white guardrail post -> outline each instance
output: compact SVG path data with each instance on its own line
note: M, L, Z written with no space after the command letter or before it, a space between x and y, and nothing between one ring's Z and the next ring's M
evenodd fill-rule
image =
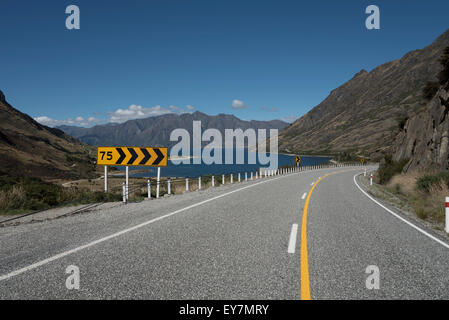
M170 177L167 181L167 189L168 195L171 195L171 181Z
M215 186L215 182L214 175L212 175L212 179L211 184L213 188Z
M446 233L449 233L449 197L446 197L445 206L445 229Z
M241 175L242 174L238 173L238 182L241 182Z
M253 180L253 172L251 172L250 179Z
M161 171L159 166L157 169L157 185L156 194L156 198L159 198L160 196L160 177Z
M246 171L245 173L245 181L249 180L248 179L248 176Z
M370 174L370 186L374 185L373 184L373 174Z
M230 177L230 182L232 185L233 181L233 174L231 174Z
M147 181L147 195L148 199L151 199L151 183L149 178Z
M190 179L186 178L186 192L190 191L189 190L189 180Z
M198 190L201 190L201 177L199 177L198 180Z
M108 191L108 166L104 166L104 192L107 193Z
M223 173L222 178L222 185L226 184L225 183L225 176Z
M123 182L122 191L123 199L123 203L126 203L126 184L127 183Z

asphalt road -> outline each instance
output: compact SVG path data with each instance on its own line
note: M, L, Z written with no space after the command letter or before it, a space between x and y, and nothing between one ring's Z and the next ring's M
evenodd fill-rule
M355 184L353 176L363 171L359 166L309 171L222 186L173 197L113 207L107 209L44 222L0 228L0 299L296 299L307 298L307 287L311 299L449 299L449 248L397 218L363 194ZM80 269L80 290L66 289L66 268L72 264ZM379 270L379 289L366 289L367 266L377 266ZM296 238L291 236L293 224L298 225Z

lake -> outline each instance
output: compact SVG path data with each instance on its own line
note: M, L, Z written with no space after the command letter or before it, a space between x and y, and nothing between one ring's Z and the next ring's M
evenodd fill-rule
M216 175L236 173L241 172L241 173L248 172L248 173L257 171L260 168L268 167L267 165L255 164L248 164L247 159L248 155L245 151L245 164L214 164L208 165L203 163L201 164L183 164L175 165L169 159L167 167L161 167L161 177L187 177L194 178L206 175ZM130 167L130 177L156 177L157 173L157 168L153 167ZM327 157L301 156L303 166L308 166L324 164L333 158ZM286 165L294 165L296 156L282 154L278 154L278 167ZM119 169L124 171L126 167L119 167ZM139 172L133 173L133 170L139 170ZM224 151L223 153L223 160L224 158Z

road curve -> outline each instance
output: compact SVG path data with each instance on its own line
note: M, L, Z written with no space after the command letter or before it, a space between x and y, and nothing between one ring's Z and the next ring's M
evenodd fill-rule
M360 166L309 171L223 186L159 200L146 201L45 222L0 228L0 299L300 299L307 278L311 299L424 299L449 298L448 285L449 249L414 229L389 213L362 193L354 183L353 176L362 171ZM67 290L65 283L67 278L66 267L76 265L80 271L80 290ZM368 290L365 284L368 274L364 272L369 265L378 266L380 274L380 286L378 290ZM307 238L307 277L304 276L304 259L301 239ZM302 224L306 212L306 225ZM303 207L308 199L307 210Z

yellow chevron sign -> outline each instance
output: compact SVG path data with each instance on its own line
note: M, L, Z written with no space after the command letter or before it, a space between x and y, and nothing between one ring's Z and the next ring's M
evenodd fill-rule
M296 161L297 163L301 163L301 157L300 156L296 156Z
M134 166L148 166L163 167L167 166L168 156L168 148L136 147L98 147L97 156L97 165L111 165Z

